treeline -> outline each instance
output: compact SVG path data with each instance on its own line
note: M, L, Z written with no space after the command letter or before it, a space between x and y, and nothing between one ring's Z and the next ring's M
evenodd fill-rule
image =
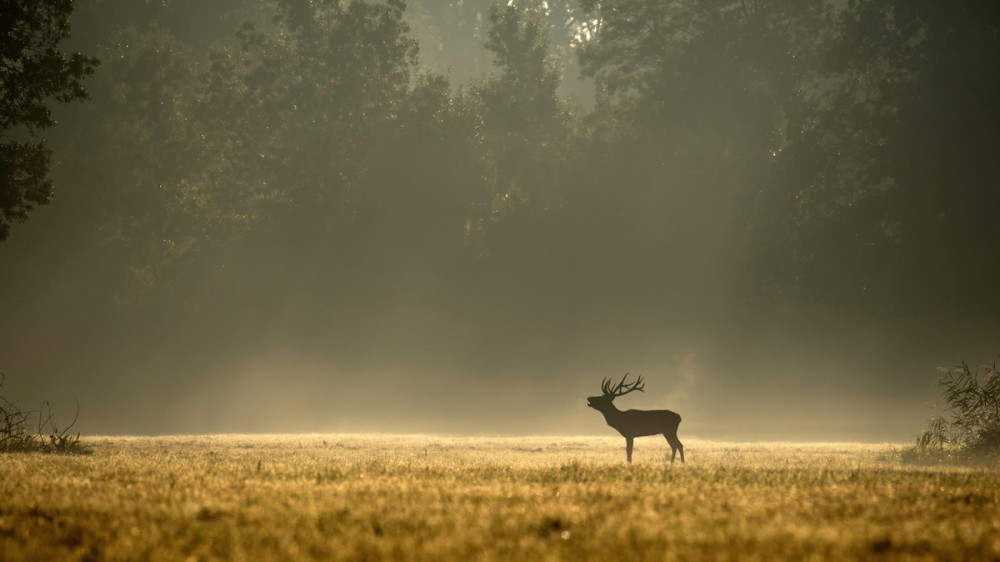
M657 317L696 324L789 298L835 303L888 314L998 310L1000 190L995 179L1000 11L988 0L858 0L840 9L823 0L619 1L459 3L296 0L222 2L95 0L78 2L73 24L74 46L101 59L101 68L87 84L92 101L64 110L57 133L57 212L88 234L71 243L95 266L94 279L128 310L211 321L220 329L264 337L269 331L354 346L356 333L380 334L365 345L424 345L422 331L463 344L601 323L631 330L656 327ZM456 29L473 30L494 66L489 74L462 82L422 66L418 34L435 39L435 56L470 39L449 34ZM565 68L576 65L594 84L593 108L562 95Z

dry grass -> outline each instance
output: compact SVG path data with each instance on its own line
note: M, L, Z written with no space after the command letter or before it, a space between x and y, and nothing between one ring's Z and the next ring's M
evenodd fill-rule
M0 555L1 559L220 560L573 560L988 559L1000 559L1000 472L978 469L903 467L892 445L824 444L727 444L686 440L687 466L663 462L669 449L661 438L637 439L634 465L625 465L623 438L463 438L369 435L231 436L86 439L94 455L0 454Z

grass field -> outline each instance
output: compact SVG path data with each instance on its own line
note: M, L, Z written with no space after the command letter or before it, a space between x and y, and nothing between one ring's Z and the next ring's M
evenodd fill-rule
M0 560L68 560L699 560L909 559L1000 560L1000 472L978 469L905 467L892 445L763 443L733 444L686 440L687 465L668 464L664 439L637 439L633 466L624 462L624 439L611 437L451 438L443 436L335 435L122 437L88 439L93 455L0 454Z

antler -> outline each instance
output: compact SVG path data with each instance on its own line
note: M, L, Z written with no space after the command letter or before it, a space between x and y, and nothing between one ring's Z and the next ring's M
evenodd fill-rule
M605 396L610 396L614 398L622 396L636 390L644 393L644 388L642 376L638 376L636 381L630 384L626 384L625 381L629 373L626 373L621 380L616 386L612 387L613 379L602 379L602 391Z

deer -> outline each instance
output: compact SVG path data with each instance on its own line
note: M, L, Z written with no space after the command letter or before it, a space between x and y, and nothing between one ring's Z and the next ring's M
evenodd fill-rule
M675 459L679 450L682 464L684 460L684 448L677 436L677 430L682 416L670 410L631 410L621 411L613 403L614 399L635 391L645 392L641 375L632 383L625 383L629 373L626 373L618 384L614 385L613 379L603 379L601 387L602 395L588 397L588 406L597 410L603 414L608 425L618 431L626 440L627 462L632 463L633 439L637 437L661 434L665 437L672 450L671 464Z

